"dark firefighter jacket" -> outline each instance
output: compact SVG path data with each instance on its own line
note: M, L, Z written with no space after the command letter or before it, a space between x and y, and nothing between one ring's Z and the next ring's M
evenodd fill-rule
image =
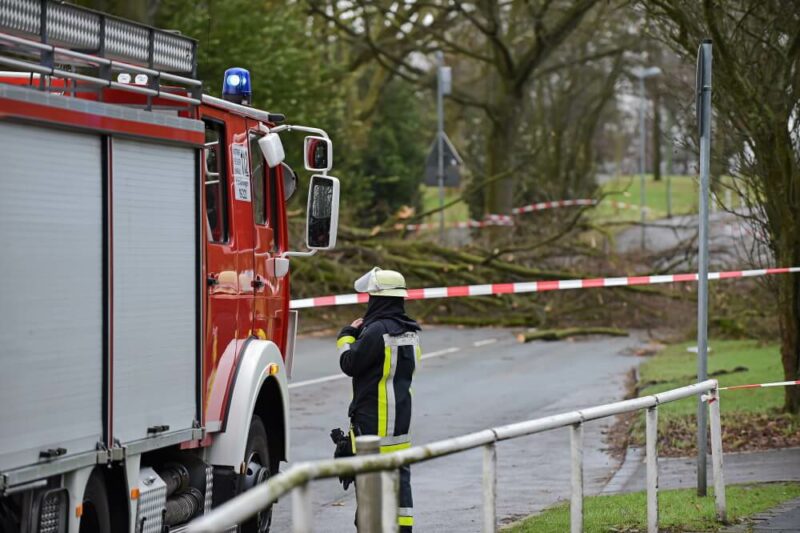
M381 436L381 451L385 453L410 446L409 429L411 420L412 400L411 383L420 353L417 324L402 312L365 321L365 325L359 329L348 326L342 329L337 340L340 356L340 365L343 372L352 377L353 399L349 408L350 419L362 434L371 434Z

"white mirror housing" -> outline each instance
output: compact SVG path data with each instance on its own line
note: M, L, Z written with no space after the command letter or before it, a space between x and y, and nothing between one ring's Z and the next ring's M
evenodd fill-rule
M335 248L338 227L339 205L339 180L335 177L323 175L312 175L310 183L307 210L307 220L306 239L307 247L312 250L329 250Z
M290 260L285 257L272 257L267 262L267 273L269 277L282 278L289 272Z
M277 133L268 133L259 139L258 144L267 163L270 168L273 168L281 164L285 158L284 149L280 137Z
M332 166L332 142L328 138L320 136L307 136L304 140L304 165L305 169L311 172L327 172L331 170Z

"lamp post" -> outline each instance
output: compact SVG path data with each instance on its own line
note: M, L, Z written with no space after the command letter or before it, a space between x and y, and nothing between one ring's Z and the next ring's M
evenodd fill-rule
M443 53L440 51L436 53L437 65L437 94L436 98L437 110L437 169L437 175L439 198L439 222L440 242L444 245L444 203L445 199L444 186L444 120L443 97L450 94L451 90L451 68L444 65Z
M646 194L645 175L645 155L646 142L645 121L646 104L645 97L645 79L661 74L661 69L658 67L639 67L632 70L632 74L639 79L640 97L640 108L639 113L640 117L640 201L641 235L641 250L645 249Z

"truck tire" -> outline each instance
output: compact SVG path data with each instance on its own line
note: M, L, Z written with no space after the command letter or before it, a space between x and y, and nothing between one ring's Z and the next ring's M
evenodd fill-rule
M111 516L105 481L102 474L99 470L95 470L89 478L84 494L82 505L83 512L81 517L79 533L111 533Z
M260 417L253 414L249 430L245 456L246 471L244 475L242 491L246 491L258 484L266 481L272 474L266 429ZM241 533L267 533L270 529L272 517L272 504L250 520L240 526Z

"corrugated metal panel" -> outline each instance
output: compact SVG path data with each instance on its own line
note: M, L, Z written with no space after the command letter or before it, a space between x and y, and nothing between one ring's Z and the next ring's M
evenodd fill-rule
M144 467L140 470L139 477L139 482L138 486L140 493L138 500L135 533L161 533L162 529L162 524L167 498L167 489L166 484L151 467Z
M102 196L101 145L99 137L69 133L57 130L0 122L0 470L35 463L41 449L64 447L71 454L93 450L102 437Z
M170 431L190 428L195 417L196 349L196 288L195 185L195 157L193 149L116 139L113 143L113 406L113 436L124 443L148 437L147 427L167 424Z

